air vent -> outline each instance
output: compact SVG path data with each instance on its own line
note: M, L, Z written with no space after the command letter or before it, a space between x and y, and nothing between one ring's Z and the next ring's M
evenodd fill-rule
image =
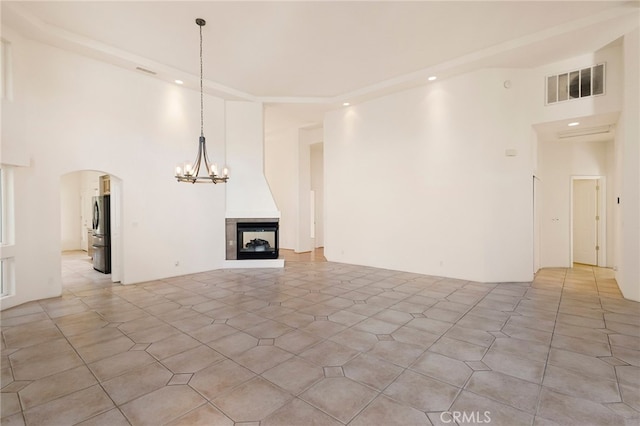
M563 139L586 136L605 134L611 133L614 127L610 125L604 125L602 126L598 126L587 128L581 129L569 130L558 132L558 138Z
M546 101L547 105L570 100L602 95L605 93L605 64L601 63L593 66L546 77Z
M136 69L145 73L147 73L152 75L156 75L157 73L151 70L141 67L137 66Z

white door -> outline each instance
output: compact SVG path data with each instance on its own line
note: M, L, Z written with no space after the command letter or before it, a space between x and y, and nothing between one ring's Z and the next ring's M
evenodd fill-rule
M598 198L597 193L599 180L594 179L578 179L573 181L573 262L591 265L598 265L598 224L597 220L598 212Z
M534 243L533 254L533 274L536 274L540 268L540 223L541 211L540 180L537 176L533 176L533 219L534 217L533 224Z

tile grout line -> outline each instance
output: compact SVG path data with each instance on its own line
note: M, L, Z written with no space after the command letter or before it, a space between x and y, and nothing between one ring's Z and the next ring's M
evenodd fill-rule
M410 407L412 406L401 400L396 400L388 395L384 394L384 391L396 381L398 377L405 373L409 370L414 373L421 375L440 382L448 384L448 383L424 374L418 371L412 370L412 366L414 366L417 360L425 354L428 353L430 348L444 337L461 319L470 314L473 314L472 310L485 300L492 294L491 292L497 288L497 284L493 289L488 291L467 310L462 317L453 322L446 330L439 334L439 337L427 346L420 345L423 349L417 357L408 363L406 367L395 364L397 366L401 367L400 373L389 383L381 390L369 386L364 383L357 381L354 379L347 378L366 387L375 391L375 396L364 406L360 407L359 411L352 416L349 420L349 422L357 418L369 408L381 395L406 407ZM563 300L574 300L572 291L575 291L576 286L576 281L572 280L569 287L567 287L567 281L569 278L568 270L564 269L563 271L564 275L562 280L562 284L558 301L558 306L555 312L555 318L551 335L551 340L549 343L549 349L544 363L544 367L540 384L540 388L538 392L535 406L534 421L536 417L543 418L537 415L541 405L541 397L544 386L542 385L549 363L551 346L553 338L556 334L556 330L558 325L558 318L563 306L562 304ZM294 288L298 287L306 290L308 295L314 290L311 290L319 285L315 280L322 280L323 272L319 269L315 269L305 274L301 271L293 271L297 274L302 274L300 278L288 278L287 280L291 282L294 281L305 281L305 284L290 287ZM122 299L125 300L137 309L139 309L147 315L161 321L161 323L171 327L181 334L192 338L200 344L209 347L214 350L215 350L201 340L192 336L190 330L183 330L171 324L169 319L166 320L161 317L157 316L163 314L161 313L152 314L144 308L139 306L135 303L131 302L127 299ZM301 353L323 343L328 341L342 345L339 343L329 340L343 331L351 329L357 330L354 327L369 319L375 318L376 313L372 315L368 315L356 323L352 325L337 323L347 327L338 333L334 333L325 337L323 335L321 340L304 349L304 351L297 351ZM256 375L248 381L253 380L258 377L260 377L280 389L284 391L289 395L292 396L285 405L294 400L298 400L303 401L308 404L309 403L298 396L315 386L323 378L320 378L301 391L297 394L290 393L285 389L281 388L276 384L263 377L262 373L251 372ZM375 288L379 291L377 294L368 294L368 298L378 296L387 291L394 291L388 288L394 289L401 285L409 284L412 281L408 279L401 283L397 283L395 280L400 279L396 276L390 277L390 282L396 282L394 286L390 287L380 286ZM258 291L271 291L271 288L277 283L280 278L274 275L270 274L268 278L260 281L261 285L254 290ZM182 413L177 417L181 417L209 403L216 408L228 418L231 419L218 407L188 383L186 385L204 398L205 402L187 413ZM458 388L456 395L453 398L449 408L457 401L464 389L468 384L476 370L472 369L471 375L466 379L464 384L460 387L455 386ZM401 303L405 300L413 295L417 295L417 293L405 293L408 295L401 299L395 299L395 304L382 308L379 313L384 312L391 309L392 311L395 305ZM362 355L370 352L373 348L369 348L366 352L362 352L358 349L354 349L357 353L342 365L343 366L353 361ZM484 398L488 398L498 403L503 404L507 407L514 408L519 411L517 407L513 407L510 403L506 403L488 396L478 394L471 391L467 391L475 395L479 395ZM502 311L498 308L486 308L507 313L507 318L502 326L501 331L506 326L508 321L513 315L514 309L510 311ZM373 278L374 273L369 271L349 278L351 280L365 279L365 277L370 276ZM46 314L48 319L54 324L59 332L63 331L57 323L52 319L48 311L40 304L39 305L42 310ZM236 293L239 295L259 299L260 297L260 293L255 294L251 294L246 290ZM457 285L449 295L437 300L436 304L439 302L448 301L447 297L457 291L464 289L464 285L459 287ZM226 360L230 360L236 364L235 357L229 357L217 351L221 355L221 359L210 366ZM159 294L155 293L151 290L145 289L148 293L160 296L167 302L180 303L178 302L174 302L174 299L169 299L163 294ZM496 337L494 336L493 340L488 347L484 347L482 359L494 345L496 341ZM258 275L248 275L243 278L241 285L246 285L247 280L256 279ZM598 300L601 312L606 312L603 306L603 298L604 296L598 293ZM535 300L530 297L528 299L525 294L517 297L519 299L516 307L526 300ZM277 319L262 316L260 313L255 314L258 315L264 319L286 325L286 323L282 323ZM77 298L81 298L82 303L87 307L85 300L75 292L71 291L66 295L72 295ZM349 287L349 291L356 291L369 285L365 283L357 287ZM401 325L390 322L389 323L397 326L396 330L399 328L405 327L412 319L410 319ZM185 292L185 298L187 293L192 292L192 288L176 286ZM96 380L97 378L87 363L84 358L80 357L85 365L90 371ZM620 396L619 377L616 370L615 380L617 384L618 393ZM383 283L387 278L374 277L376 280L372 283ZM193 305L185 306L200 315L208 316L208 314L193 310ZM239 384L232 388L226 389L224 393L231 392L239 386L248 382L246 381L241 384ZM283 404L281 407L277 408L267 416L264 417L263 420L272 415L285 406ZM338 283L334 283L331 277L331 284L328 288L332 288L341 285ZM238 329L232 326L229 326L237 330L233 333L246 333L246 331L242 329ZM330 292L326 295L336 298L341 298L341 295L330 294L335 292ZM297 327L292 327L292 330L285 334L303 330ZM301 357L295 352L291 352L286 349L282 349L285 351L296 357ZM157 364L164 365L162 361L152 356L151 356ZM464 340L460 340L455 337L449 337L456 341L470 343ZM90 308L89 311L97 313L98 308ZM317 407L315 407L332 418L336 418ZM535 283L535 280L529 284L528 289L535 289L531 286ZM269 285L262 286L263 281L270 281ZM75 346L71 345L76 354L80 356ZM343 308L336 308L338 313L343 310L348 308L345 307ZM285 360L272 367L273 368L283 364L287 360ZM120 293L114 293L110 291L110 294L121 297ZM62 334L68 342L66 343L72 344L63 332ZM205 277L192 278L196 282L200 279L204 279ZM427 306L425 310L431 309L435 304ZM292 312L300 312L300 309L306 309L304 308L297 308ZM121 330L119 330L123 335L129 337L129 335ZM204 297L208 300L216 300L217 298ZM315 302L312 306L321 304L324 302ZM134 400L145 395L149 395L146 393L135 398ZM126 416L120 411L123 417L129 422ZM429 418L427 411L421 411ZM440 280L429 284L432 285L438 282L442 281L442 278ZM377 319L384 322L388 322L386 319ZM591 269L592 274L595 276L595 270ZM3 332L3 342L5 342L5 336ZM611 342L608 338L609 346L611 348ZM189 349L182 351L179 354L183 353L189 350ZM448 355L442 355L443 357L450 358ZM203 295L200 293L194 292L194 294ZM100 314L99 314L101 319L105 318ZM383 357L378 359L386 361ZM429 318L433 320L437 320L437 318ZM99 380L96 382L102 386ZM115 403L114 404L115 407L120 408ZM580 301L579 297L574 299ZM422 329L415 329L416 331L420 331ZM505 337L511 338L511 336L507 335ZM155 306L155 304L145 307ZM21 414L24 416L24 410ZM465 284L469 284L468 280ZM224 288L232 288L230 286ZM166 302L158 302L162 304ZM246 311L250 313L254 311ZM172 372L170 368L168 372ZM105 393L107 392L102 388ZM165 283L172 285L171 283ZM580 315L579 313L574 315ZM109 321L107 324L111 324Z
M540 388L538 392L535 411L533 418L533 422L534 424L537 417L543 418L538 413L540 409L541 399L542 393L544 389L544 381L550 356L552 346L555 335L555 330L557 326L560 309L564 295L564 289L565 283L567 276L567 270L564 270L564 275L562 281L562 285L560 289L560 296L558 302L558 307L555 314L554 324L553 329L551 333L551 338L549 344L549 350L546 357L544 364L543 371L541 377Z
M58 397L46 402L37 405L31 408L32 409L54 401L58 400L74 393L79 392L94 386L98 384L106 396L110 399L113 404L113 408L102 411L90 417L82 419L81 421L85 421L105 413L114 408L120 408L102 386L100 381L91 369L83 357L79 353L74 345L69 340L67 336L60 328L55 319L50 316L49 312L44 305L42 300L36 301L49 320L76 355L81 360L82 364L95 379L96 383L81 389L79 389L67 394L58 396ZM72 367L65 370L46 376L41 377L36 380L32 380L30 384L42 379L61 373L63 373L78 367ZM21 408L21 414L26 425L25 411L22 405L22 398L20 398L19 391L16 392ZM88 308L88 312L93 310L82 300L81 300L84 306ZM74 298L81 299L80 297L74 295ZM51 342L51 340L46 341L41 343ZM122 413L125 420L126 416ZM25 348L21 348L17 351L24 349Z

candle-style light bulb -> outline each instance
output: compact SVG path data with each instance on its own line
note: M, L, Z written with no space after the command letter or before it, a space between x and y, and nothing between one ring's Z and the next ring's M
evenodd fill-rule
M182 170L180 166L177 166L175 169L175 175L177 176L181 176Z
M224 177L228 177L228 169L229 168L225 167L223 169L223 175Z

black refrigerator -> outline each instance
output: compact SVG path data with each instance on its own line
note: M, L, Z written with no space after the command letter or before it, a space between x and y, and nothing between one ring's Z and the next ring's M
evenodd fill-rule
M92 246L94 251L93 264L94 269L100 272L107 274L111 273L111 253L110 222L110 195L101 195L92 198L93 212L92 229L93 227L92 242Z

